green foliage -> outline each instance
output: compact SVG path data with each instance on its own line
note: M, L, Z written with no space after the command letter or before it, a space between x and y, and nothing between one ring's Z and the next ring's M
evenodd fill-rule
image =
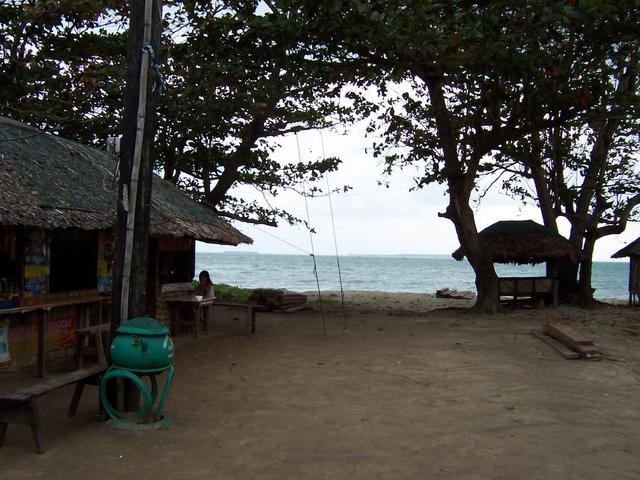
M125 64L126 36L123 26L126 22L126 1L95 1L81 0L70 2L43 1L39 2L3 2L0 6L0 83L4 86L0 91L0 114L15 118L86 143L103 142L107 134L113 133L114 120L120 115Z
M269 11L259 2L170 1L165 3L163 51L155 53L166 88L160 100L156 149L157 171L220 213L247 221L274 224L279 217L292 222L297 220L282 210L272 208L267 199L283 189L296 189L305 181L310 195L321 194L318 181L324 173L338 168L338 158L318 159L300 164L296 159L272 159L278 136L312 128L325 128L351 119L350 108L341 103L341 72L313 60L312 45L308 40L303 17L287 6ZM0 82L0 113L80 141L104 145L107 136L119 133L121 123L129 2L80 0L72 2L4 2L0 7ZM236 185L250 185L265 195L265 202L247 201L227 193Z
M302 163L292 159L275 160L272 155L279 136L313 128L322 128L351 119L349 108L340 105L339 74L330 67L312 61L313 52L301 17L286 7L268 11L252 2L217 2L214 6L206 2L188 2L173 13L174 24L182 24L180 35L171 38L171 58L168 63L167 88L172 101L161 106L160 134L162 149L158 164L169 178L218 211L232 217L274 224L278 217L295 222L290 215L267 204L246 201L228 194L229 189L238 185L250 185L267 196L276 196L281 189L296 188L303 182L308 182L311 195L321 193L317 183L323 173L336 170L339 159L329 158Z
M377 115L368 130L380 138L374 145L374 154L384 160L385 173L410 166L421 172L416 178L416 189L435 183L447 184L449 203L443 215L454 223L460 242L477 275L478 305L488 310L494 309L497 301L497 276L478 239L473 212L470 206L480 176L495 172L510 161L497 153L506 145L515 145L551 128L559 128L600 108L617 71L616 61L622 52L636 51L639 35L640 1L620 2L616 0L549 2L543 0L478 2L458 1L329 1L323 2L295 2L303 5L327 59L353 69L360 79L359 84L377 89L380 102L368 108Z
M225 284L214 284L214 290L216 298L225 299L248 299L253 292L253 290Z

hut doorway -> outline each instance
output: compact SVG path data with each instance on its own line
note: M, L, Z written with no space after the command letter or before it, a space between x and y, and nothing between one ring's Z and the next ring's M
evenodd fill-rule
M97 231L87 231L71 229L54 230L51 241L50 278L50 293L62 292L97 288L97 272L98 236Z

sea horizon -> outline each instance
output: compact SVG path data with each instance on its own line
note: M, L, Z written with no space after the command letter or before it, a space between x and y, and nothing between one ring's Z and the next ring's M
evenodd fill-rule
M432 254L352 254L337 256L316 254L315 258L320 289L324 291L337 291L341 290L340 279L344 291L369 291L425 293L433 294L438 288L450 288L475 292L475 275L467 260L457 261L449 255ZM244 288L284 288L295 291L312 291L317 289L313 259L309 254L293 253L284 254L253 252L224 251L220 252L196 252L196 270L209 270L214 283L223 283ZM628 262L610 261L594 261L592 283L595 298L623 300L628 298ZM496 264L496 270L499 276L545 276L545 264L532 265L514 265ZM339 275L337 265L339 258L341 270Z
M377 254L378 253L347 253L345 254L339 254L338 258L349 257L403 257L446 258L453 258L451 254L405 253ZM311 253L298 253L294 252L290 253L264 252L226 250L219 252L197 251L196 254L245 255L283 256L310 257ZM619 259L594 259L593 263L617 263L628 264L628 258L623 258ZM316 253L314 257L323 257L336 258L335 254Z

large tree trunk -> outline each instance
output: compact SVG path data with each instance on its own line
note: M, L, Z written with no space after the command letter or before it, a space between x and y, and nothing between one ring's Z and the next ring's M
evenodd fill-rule
M497 310L499 302L499 290L498 279L493 262L480 240L476 226L473 212L464 193L457 188L453 188L450 182L450 204L446 216L454 223L458 237L466 257L474 271L477 294L477 299L475 308L483 312L493 313Z
M464 252L476 275L477 300L475 308L482 311L492 313L497 310L499 299L498 279L493 264L492 260L485 250L479 238L473 211L469 205L470 195L474 185L479 158L468 158L466 164L468 168L463 169L463 163L459 157L457 145L457 136L446 101L440 78L426 75L423 79L428 87L434 109L437 129L444 155L445 165L444 170L448 185L449 205L444 216L453 222L460 242Z
M580 262L579 283L578 281L579 293L579 302L581 306L588 307L592 305L593 301L593 291L591 282L592 280L593 254L596 241L595 237L591 235L587 235L585 241L582 253L583 256Z
M144 131L135 216L130 286L128 293L128 318L121 318L121 290L123 281L125 249L125 238L127 230L127 211L124 205L123 193L131 182L137 125L141 64L142 60L145 1L131 2L130 23L127 56L128 58L121 157L119 174L120 178L117 208L118 217L117 226L116 252L113 276L113 305L114 311L112 327L114 331L121 322L125 322L130 318L147 313L146 297L149 236L149 225L153 171L153 141L156 130L156 108L158 100L158 90L153 88L154 76L152 67L148 76ZM154 52L160 52L160 19L159 2L153 2L152 47Z

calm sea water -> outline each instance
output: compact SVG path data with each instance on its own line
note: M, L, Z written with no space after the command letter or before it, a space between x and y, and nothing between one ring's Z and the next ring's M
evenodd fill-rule
M443 287L475 291L473 270L466 261L459 262L448 256L406 256L343 256L340 260L344 290L432 293ZM246 288L285 288L298 291L316 290L312 258L304 255L286 255L243 253L196 253L196 271L209 270L214 283L223 283ZM593 286L596 290L595 297L627 299L628 263L594 262ZM320 286L321 290L339 290L339 281L335 256L316 256ZM544 276L543 264L534 266L495 265L499 276Z

